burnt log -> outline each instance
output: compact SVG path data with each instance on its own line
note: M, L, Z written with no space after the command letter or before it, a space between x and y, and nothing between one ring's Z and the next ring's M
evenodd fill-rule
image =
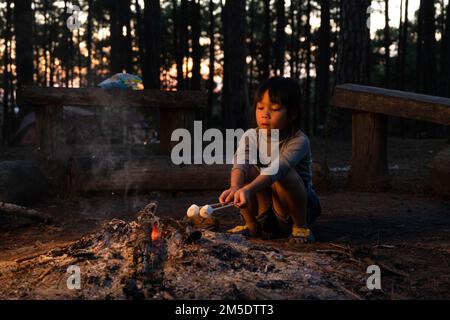
M36 210L24 207L15 205L10 203L0 202L0 215L3 215L15 218L19 217L20 218L25 218L30 220L34 222L43 223L48 223L51 221L51 217L46 214Z

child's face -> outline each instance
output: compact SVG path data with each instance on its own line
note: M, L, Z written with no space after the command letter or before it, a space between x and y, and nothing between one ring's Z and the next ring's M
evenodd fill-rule
M256 107L256 119L258 127L264 129L277 129L281 130L285 129L288 123L288 115L287 108L281 105L271 102L270 99L268 89L264 93L261 101L257 102Z

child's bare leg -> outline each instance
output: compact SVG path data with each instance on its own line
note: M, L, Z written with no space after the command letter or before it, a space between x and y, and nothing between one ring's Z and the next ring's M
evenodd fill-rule
M283 178L272 184L273 196L273 205L275 210L280 213L288 214L292 219L294 226L298 227L307 228L307 221L306 217L307 209L307 191L301 178L295 170L291 169Z
M271 204L271 189L269 188L259 192L254 196L250 200L246 208L241 209L241 214L245 221L246 226L249 227L251 234L259 234L261 231L261 227L260 223L256 219L257 215L264 213ZM252 168L249 175L246 180L245 184L252 182L260 173L254 168Z

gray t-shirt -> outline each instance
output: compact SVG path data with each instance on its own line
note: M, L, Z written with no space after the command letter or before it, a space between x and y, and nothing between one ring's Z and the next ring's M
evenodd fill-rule
M312 187L312 169L311 171L312 159L309 139L300 129L296 133L285 138L279 140L279 157L268 166L276 164L279 167L276 173L270 175L272 183L283 178L290 169L291 167L295 169L302 179L307 187ZM240 140L237 150L234 156L233 167L232 169L240 169L247 175L250 168L254 165L261 173L261 170L267 170L267 168L262 168L261 164L250 164L248 153L249 153L249 148L244 138L250 131L254 134L250 134L250 139L256 139L258 129L249 129ZM245 163L238 165L237 160L238 156L241 159L245 159Z

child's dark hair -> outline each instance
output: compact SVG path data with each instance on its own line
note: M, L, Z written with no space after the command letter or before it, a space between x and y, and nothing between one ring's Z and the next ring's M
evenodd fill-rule
M297 131L300 127L302 118L301 105L301 91L299 83L292 78L288 78L276 76L277 77L272 77L263 82L258 88L255 93L253 105L256 109L256 104L261 101L265 92L268 91L271 102L279 104L287 108L290 121L288 128L293 131Z

